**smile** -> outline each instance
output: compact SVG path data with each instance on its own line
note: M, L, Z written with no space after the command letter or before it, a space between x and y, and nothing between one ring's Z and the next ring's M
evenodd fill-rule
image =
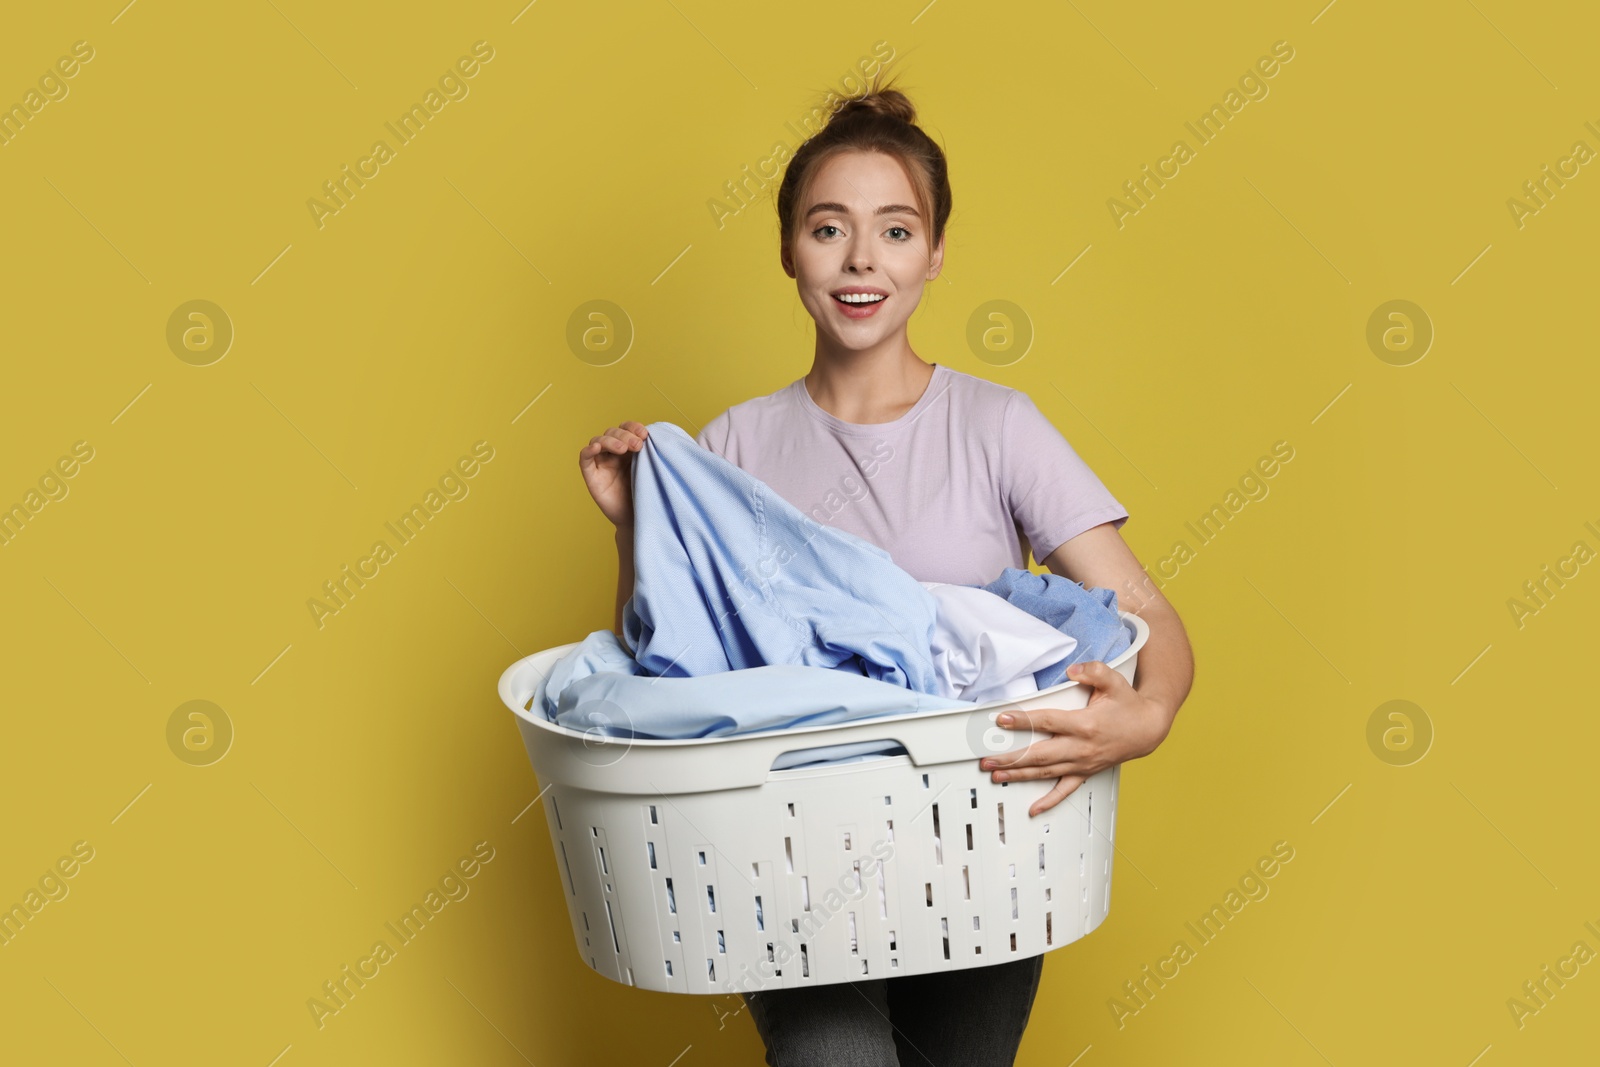
M881 294L865 294L854 293L833 295L832 299L846 317L860 319L872 316L887 297Z

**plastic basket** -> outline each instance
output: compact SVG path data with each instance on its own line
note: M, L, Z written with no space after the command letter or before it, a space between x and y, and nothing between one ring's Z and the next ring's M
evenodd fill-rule
M826 984L961 969L1035 956L1072 942L1094 930L1108 914L1119 766L1103 769L1048 812L1030 818L1028 807L1052 787L1053 778L994 784L977 759L1022 748L1044 734L994 725L1002 709L1083 708L1091 690L1070 681L1021 698L950 710L917 712L850 723L687 740L628 739L559 727L529 707L538 682L576 643L530 655L510 666L499 680L500 697L514 712L538 780L560 880L580 955L597 973L621 983L664 992L718 994ZM895 739L908 753L851 763L771 770L778 756L814 746ZM1149 629L1142 619L1122 611L1132 645L1109 664L1131 682Z

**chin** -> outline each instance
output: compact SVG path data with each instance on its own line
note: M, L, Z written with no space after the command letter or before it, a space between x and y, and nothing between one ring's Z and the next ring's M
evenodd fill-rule
M871 336L856 335L846 338L842 337L836 339L841 348L854 352L861 352L871 349L883 341L890 334L874 332Z

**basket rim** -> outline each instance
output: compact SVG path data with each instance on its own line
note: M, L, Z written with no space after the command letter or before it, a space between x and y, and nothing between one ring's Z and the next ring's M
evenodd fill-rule
M836 723L821 723L809 726L785 726L711 737L622 737L600 736L547 720L543 715L518 706L512 696L512 679L527 664L542 656L555 657L581 645L582 641L572 641L524 656L501 673L499 680L499 697L519 720L559 737L566 737L592 745L618 744L637 745L659 749L747 741L782 735L788 737L817 733L842 726L871 725L877 726L909 720L926 720L944 715L966 715L1014 706L1020 701L1030 701L1080 685L1077 681L1065 681L1018 697L938 710L916 710ZM1118 608L1117 615L1134 631L1133 642L1106 665L1114 670L1140 651L1150 638L1150 625L1135 614Z
M1078 681L1067 681L1017 697L989 701L969 706L935 710L919 710L855 720L798 727L776 727L763 730L694 738L653 738L600 735L557 724L516 704L510 689L513 676L532 661L541 657L549 657L554 661L583 642L577 641L536 652L517 660L503 671L498 684L498 691L502 701L520 721L554 735L597 745L612 744L658 748L700 746L717 743L736 743L779 736L798 736L852 726L877 726L911 720L925 720L954 715L968 715L1017 705L1022 700L1030 701L1080 685ZM1138 615L1119 609L1118 613L1125 625L1133 629L1134 635L1129 647L1106 665L1114 670L1139 652L1147 642L1150 632L1148 624Z

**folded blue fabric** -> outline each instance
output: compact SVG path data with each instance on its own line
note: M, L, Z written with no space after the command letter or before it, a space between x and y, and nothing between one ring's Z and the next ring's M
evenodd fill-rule
M1131 636L1118 613L1116 592L1108 588L1087 589L1079 583L1054 573L1039 575L1026 570L1008 567L993 581L982 587L1077 639L1078 645L1073 654L1055 664L1034 672L1035 683L1042 689L1064 681L1067 667L1079 662L1110 661L1130 646Z
M535 691L535 700L559 726L611 736L650 738L701 738L779 728L828 725L893 714L978 706L969 701L909 691L903 687L841 670L791 665L768 665L689 678L648 676L611 631L596 631L558 663Z
M672 422L649 423L645 446L632 455L636 585L623 611L623 638L646 675L685 678L777 664L841 669L925 694L938 693L938 681L929 653L938 609L933 595L893 561L887 551L851 533L815 522L756 478L707 449Z

